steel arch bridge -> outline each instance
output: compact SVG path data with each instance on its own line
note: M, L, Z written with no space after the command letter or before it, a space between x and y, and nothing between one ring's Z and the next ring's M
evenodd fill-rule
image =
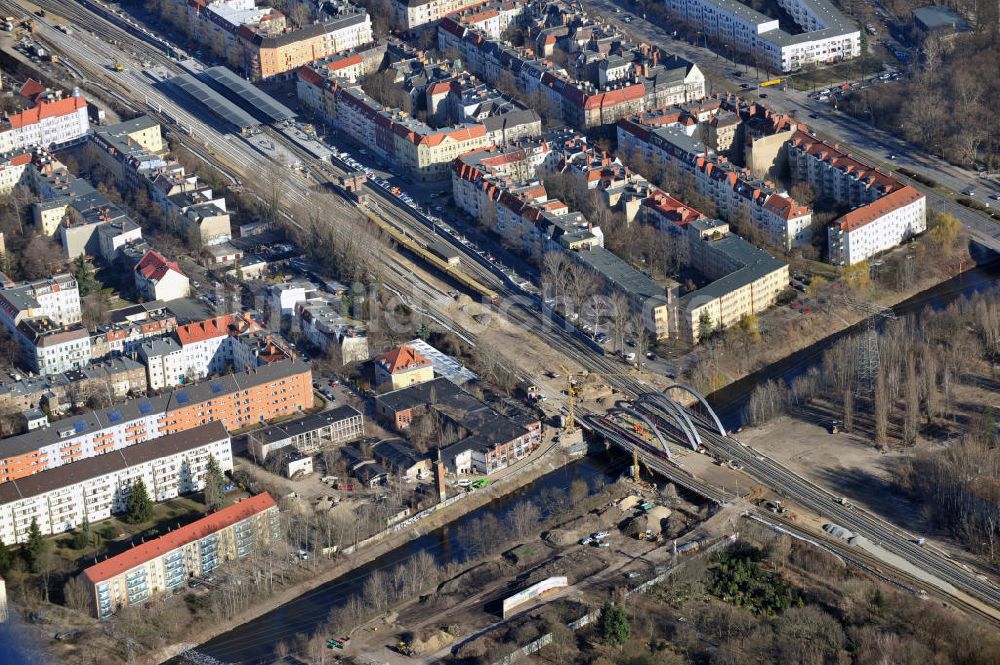
M703 442L697 426L689 414L688 409L668 395L668 391L675 388L685 391L697 399L707 412L721 436L726 436L726 432L718 416L702 395L689 386L682 384L673 384L662 392L650 392L639 395L633 403L636 408L617 408L615 412L624 413L639 419L651 429L668 456L670 455L664 434L650 416L654 416L662 421L672 424L683 436L692 450L698 450Z
M657 393L646 393L638 397L635 402L636 406L654 415L671 424L679 430L687 440L688 444L693 450L697 450L701 442L699 433L682 405L665 395Z
M666 440L655 423L649 418L636 410L626 407L621 407L610 410L610 413L614 414L621 413L631 416L640 420L654 433L661 447L668 458L672 457L667 440Z

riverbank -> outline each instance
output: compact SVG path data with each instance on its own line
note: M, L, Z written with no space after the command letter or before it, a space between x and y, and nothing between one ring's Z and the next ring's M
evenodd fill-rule
M955 257L944 265L936 264L915 279L909 287L898 291L881 288L874 279L868 287L848 288L842 280L822 286L815 294L803 294L791 305L773 309L760 317L761 335L754 340L753 335L721 334L718 340L695 348L688 358L678 360L681 366L693 367L692 382L706 395L724 388L796 353L853 327L866 319L866 313L847 304L846 298L891 309L978 267L967 254ZM923 250L925 257L929 250Z
M723 377L716 385L707 386L704 393L726 426L734 429L741 424L741 411L754 386L769 379L783 379L787 382L821 360L823 352L837 340L864 324L866 316L861 312L843 305L811 314L812 322L784 334L771 330L759 344L764 347L760 359L736 372L726 361L717 351L707 360ZM994 261L987 264L976 265L967 263L947 278L925 278L906 291L883 293L872 293L866 301L891 309L899 316L918 312L928 306L941 306L958 298L994 287L1000 277L1000 262ZM865 300L866 296L855 296L859 300Z
M198 632L185 635L185 642L172 644L160 650L150 662L163 663L198 645L202 644L278 609L303 595L354 571L430 532L440 528L565 466L571 460L558 445L549 443L499 477L491 480L491 486L468 494L465 498L442 509L413 525L382 537L365 547L360 548L344 560L333 558L327 566L320 568L313 577L283 589L278 593L226 620L206 625Z

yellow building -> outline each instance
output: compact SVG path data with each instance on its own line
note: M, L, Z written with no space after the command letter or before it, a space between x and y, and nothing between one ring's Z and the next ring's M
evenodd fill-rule
M392 390L396 390L432 380L434 375L432 362L408 345L403 345L375 358L375 381L377 387Z
M789 270L787 264L774 258L737 235L730 233L728 225L718 220L701 219L688 222L690 266L714 281L702 288L684 295L678 303L679 335L695 343L700 339L702 328L723 329L736 324L744 317L758 314L776 303L778 295L789 285Z

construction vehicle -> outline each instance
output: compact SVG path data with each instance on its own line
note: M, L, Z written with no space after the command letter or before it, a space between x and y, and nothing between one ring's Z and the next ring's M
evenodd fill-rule
M575 409L575 404L577 396L582 392L582 385L578 384L577 379L585 379L589 377L626 376L631 376L631 374L624 373L580 372L575 373L571 372L564 366L559 366L566 378L567 414L564 425L564 431L570 432L576 430ZM611 392L616 392L613 388Z
M412 657L416 655L416 652L412 646L409 642L402 641L397 643L396 649L400 654L408 657Z
M116 72L124 72L125 70L124 66L116 59L112 59L111 69Z
M474 490L477 489L481 489L487 487L489 483L489 480L485 478L482 478L471 483L470 488Z

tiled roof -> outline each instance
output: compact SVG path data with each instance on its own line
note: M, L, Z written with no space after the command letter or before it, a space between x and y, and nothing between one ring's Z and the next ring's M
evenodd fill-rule
M163 255L153 250L149 250L135 266L135 270L141 274L148 280L160 280L171 270L183 275L178 264L165 258Z
M228 335L235 335L253 331L259 328L252 319L239 313L234 313L185 325L178 327L176 332L182 345L187 345L213 338Z
M95 584L112 578L165 554L276 506L274 499L267 492L246 499L153 540L141 544L86 569L83 573L89 581Z
M382 364L387 371L392 374L432 365L430 361L411 347L406 345L402 345L378 357L377 356L376 361Z
M16 129L35 124L47 118L69 115L87 106L86 100L81 97L70 97L52 102L41 101L34 107L17 114L10 116L9 121L11 126Z
M897 209L913 203L924 197L922 193L910 186L904 186L903 188L890 193L868 204L858 208L844 215L833 223L838 226L844 231L849 232L856 230Z

